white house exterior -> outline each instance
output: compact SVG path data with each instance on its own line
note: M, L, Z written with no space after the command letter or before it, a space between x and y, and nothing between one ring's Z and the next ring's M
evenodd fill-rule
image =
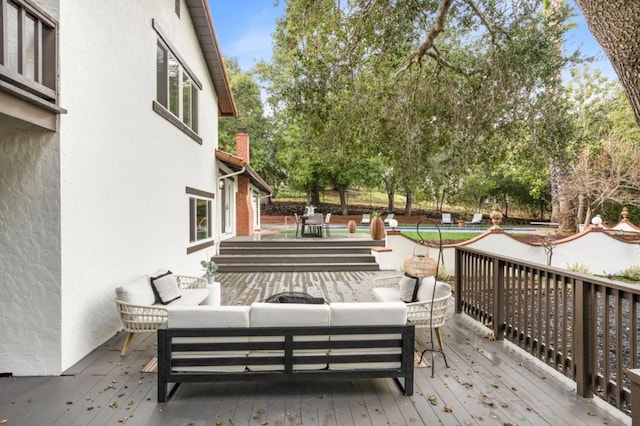
M215 157L218 115L237 115L206 0L0 0L5 27L0 54L0 292L0 374L27 375L59 375L121 329L113 300L115 287L132 278L165 267L182 274L201 275L200 261L212 256L221 232L216 220L219 169Z

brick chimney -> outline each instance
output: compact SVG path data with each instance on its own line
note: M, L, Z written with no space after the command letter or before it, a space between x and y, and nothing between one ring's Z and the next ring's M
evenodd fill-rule
M250 164L250 155L249 136L246 128L239 128L236 137L236 155L241 158L247 163Z
M237 182L236 203L236 235L241 236L248 236L253 235L253 229L254 213L252 203L252 197L249 177L244 176L238 176ZM250 153L249 136L245 128L239 128L236 137L236 156L244 160L248 165L250 160Z

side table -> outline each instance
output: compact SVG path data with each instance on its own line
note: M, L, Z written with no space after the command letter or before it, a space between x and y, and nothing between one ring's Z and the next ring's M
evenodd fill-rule
M214 281L207 285L209 292L208 297L200 304L204 305L215 306L220 306L221 302L221 287L220 282Z

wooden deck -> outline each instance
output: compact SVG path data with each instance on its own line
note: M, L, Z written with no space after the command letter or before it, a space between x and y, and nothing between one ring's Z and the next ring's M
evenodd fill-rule
M499 342L487 340L488 329L465 316L451 314L442 332L450 368L446 369L440 356L435 359L435 378L431 377L431 368L416 368L415 395L406 398L391 379L314 382L310 383L226 383L182 385L167 404L156 404L156 374L139 372L141 368L155 353L155 335L137 336L132 341L132 350L122 359L119 354L124 335L119 333L60 377L0 377L0 424L15 425L234 425L462 425L490 424L495 425L630 425L630 419L601 403L576 397L573 385L508 342ZM224 304L247 304L281 291L304 291L331 301L371 301L371 277L390 272L299 272L278 273L218 274ZM424 330L417 330L417 348L428 347L429 333Z

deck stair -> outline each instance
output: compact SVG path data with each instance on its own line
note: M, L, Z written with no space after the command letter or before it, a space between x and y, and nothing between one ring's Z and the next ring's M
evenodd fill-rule
M381 270L370 250L374 247L384 247L384 241L375 241L368 239L338 239L334 238L316 239L299 239L265 240L253 240L233 239L222 241L220 245L220 254L212 258L219 266L218 272L269 272L332 271L376 271Z

